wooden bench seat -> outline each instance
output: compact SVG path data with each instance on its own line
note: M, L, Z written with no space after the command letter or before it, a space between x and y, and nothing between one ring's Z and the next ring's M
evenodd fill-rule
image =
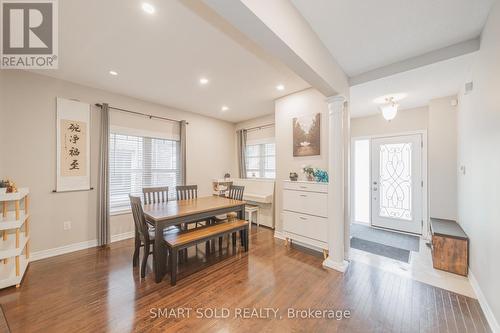
M183 232L165 235L165 241L167 246L171 252L170 258L171 276L171 285L175 285L177 277L177 263L179 250L189 247L196 244L221 237L225 235L233 234L233 246L236 246L236 232L241 231L241 235L242 241L245 251L248 251L248 222L243 220L231 220L231 221L219 223L198 228Z
M432 248L433 267L442 270L464 276L468 276L469 253L468 255L469 245L469 239L468 237L460 226L456 221L435 218L431 218Z

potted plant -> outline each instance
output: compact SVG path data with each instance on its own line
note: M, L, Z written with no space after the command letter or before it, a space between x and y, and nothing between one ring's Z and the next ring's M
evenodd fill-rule
M307 166L302 169L302 170L304 174L305 174L308 181L314 181L315 176L314 175L314 168L310 167L311 166Z

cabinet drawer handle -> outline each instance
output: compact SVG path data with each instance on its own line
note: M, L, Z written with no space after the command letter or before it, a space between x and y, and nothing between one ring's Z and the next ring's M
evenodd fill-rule
M300 216L299 218L302 220L307 220L307 218Z
M302 194L299 196L303 197L307 197L307 195Z
M308 189L307 188L306 186L300 186L300 188L304 189Z

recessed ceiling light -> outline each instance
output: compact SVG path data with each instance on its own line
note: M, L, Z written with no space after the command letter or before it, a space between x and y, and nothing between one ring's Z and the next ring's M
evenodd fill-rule
M229 107L224 105L224 106L221 107L221 110L224 111L228 111L229 109Z
M152 5L148 3L142 3L142 10L147 13L150 14L154 14L155 12L155 7Z
M276 89L280 91L283 91L285 88L283 84L280 84L276 86Z
M199 83L203 85L204 85L208 84L209 80L206 78L203 77L199 79Z
M110 69L109 74L113 76L117 76L118 74L119 73L113 70L111 70Z

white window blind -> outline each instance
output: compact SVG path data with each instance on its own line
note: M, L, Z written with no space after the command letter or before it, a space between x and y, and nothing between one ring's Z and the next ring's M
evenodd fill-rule
M269 178L274 179L276 175L275 158L276 157L275 150L275 143L264 143L260 144L251 144L246 146L246 156L247 178Z
M142 188L154 186L169 186L169 199L175 199L175 186L181 183L179 163L180 142L175 140L171 140L111 133L110 138L109 161L110 199L110 212L113 213L130 210L129 195L130 194L142 197Z

